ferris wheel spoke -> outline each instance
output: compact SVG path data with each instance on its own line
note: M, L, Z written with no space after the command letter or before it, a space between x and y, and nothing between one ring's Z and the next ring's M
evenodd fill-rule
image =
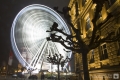
M33 57L33 58L30 64L32 66L36 66L34 65L38 62L38 58L39 60L40 58L42 54L42 52L41 54L42 50L46 44L47 42L48 41L44 40L37 52Z

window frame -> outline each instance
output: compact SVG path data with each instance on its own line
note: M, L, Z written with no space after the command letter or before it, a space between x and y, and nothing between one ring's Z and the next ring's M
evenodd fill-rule
M99 54L100 58L100 62L102 60L104 60L108 59L108 54L107 45L108 44L104 43L100 45L100 50Z
M89 30L91 27L90 21L90 17L88 16L86 20L86 27L85 28L86 32L89 31Z
M94 53L95 54L94 50L91 50L90 53L90 59L89 64L90 64L95 62L95 58L94 55L95 57Z

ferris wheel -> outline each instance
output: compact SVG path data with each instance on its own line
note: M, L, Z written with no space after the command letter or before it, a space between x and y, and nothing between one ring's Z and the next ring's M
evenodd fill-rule
M50 54L52 55L56 53L58 54L62 54L62 57L63 55L65 59L67 57L65 56L71 57L72 52L67 53L63 50L64 48L61 44L52 42L51 41L47 41L46 38L50 36L50 32L45 32L50 29L54 22L58 23L58 28L62 29L65 33L70 34L70 31L64 20L63 20L61 16L52 9L46 6L39 4L32 4L34 5L30 5L24 8L18 13L13 22L11 30L11 41L13 50L15 54L15 55L21 64L28 69L30 68L35 69L41 70L42 69L49 69L50 67L50 63L48 63L46 57L47 59L48 54ZM65 36L59 33L55 33L57 34L64 37ZM55 69L58 67L54 66L53 68Z

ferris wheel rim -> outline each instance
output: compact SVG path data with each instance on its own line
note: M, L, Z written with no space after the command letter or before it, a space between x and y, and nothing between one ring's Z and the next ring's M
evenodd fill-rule
M14 31L16 26L15 26L17 21L22 14L26 12L24 10L28 11L32 9L38 8L36 9L43 9L51 11L51 13L55 15L55 17L57 17L62 23L62 24L66 25L64 27L67 31L68 34L71 34L67 26L67 25L60 15L56 12L50 8L44 5L38 4L31 4L33 5L29 5L21 10L16 16L13 22L11 30L11 42L13 50L16 56L19 60L20 63L25 62L28 66L29 64L22 58L24 57L20 57L21 55L17 45L14 37L15 37L15 31ZM33 7L34 7L34 8L33 8Z

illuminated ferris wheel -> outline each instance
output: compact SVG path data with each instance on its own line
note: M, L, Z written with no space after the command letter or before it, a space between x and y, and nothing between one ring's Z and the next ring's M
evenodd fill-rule
M68 27L64 21L59 14L58 14L52 9L46 6L38 4L32 4L34 5L30 5L24 8L18 13L13 22L11 30L11 41L13 50L17 58L22 65L28 69L29 68L41 70L42 69L50 69L51 65L51 64L47 62L47 58L48 54L50 54L52 55L56 53L58 54L62 54L62 57L63 55L65 59L67 55L68 56L71 57L71 52L67 53L63 50L64 48L61 44L52 42L51 41L47 41L46 38L50 36L50 32L45 32L50 29L54 22L58 23L58 28L63 29L65 33L70 34L69 28ZM56 66L52 66L53 70L54 69L58 68ZM64 37L64 35L57 33L59 35Z

